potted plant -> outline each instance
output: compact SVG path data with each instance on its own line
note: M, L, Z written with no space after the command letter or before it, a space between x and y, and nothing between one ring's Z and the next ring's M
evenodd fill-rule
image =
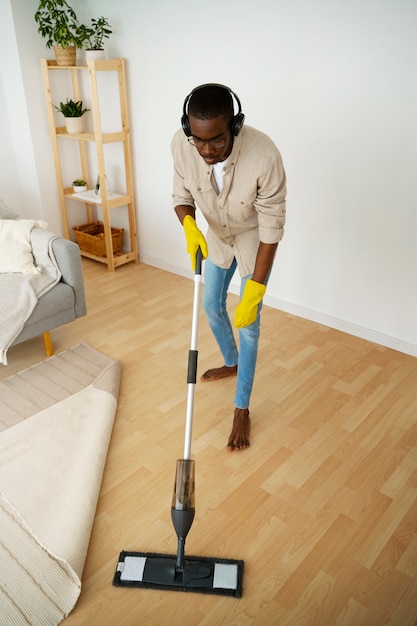
M57 65L75 65L76 59L76 48L83 48L86 38L85 30L80 25L74 9L68 4L67 0L40 0L36 11L34 17L38 25L38 31L46 40L46 48L54 48Z
M74 192L77 193L87 191L87 184L85 180L81 178L75 178L72 183Z
M100 18L91 18L91 27L85 27L85 33L86 37L85 42L86 54L86 58L104 58L104 39L109 38L112 33L112 27L109 23L107 18L101 16Z
M65 119L66 127L68 133L73 134L82 132L82 116L90 109L86 108L83 108L83 104L81 100L77 101L72 100L67 98L65 102L61 102L59 106L54 105L54 108L64 115Z

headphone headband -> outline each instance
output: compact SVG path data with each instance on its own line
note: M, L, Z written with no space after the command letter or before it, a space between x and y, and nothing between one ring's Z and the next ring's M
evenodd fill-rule
M184 100L183 109L183 113L181 119L181 127L188 138L192 135L189 119L188 107L190 100L195 93L199 90L206 87L218 87L227 91L235 100L238 106L238 112L233 117L231 125L231 131L234 136L238 135L244 123L245 116L242 111L240 101L236 93L235 93L228 87L224 85L216 83L208 83L199 86L193 89Z

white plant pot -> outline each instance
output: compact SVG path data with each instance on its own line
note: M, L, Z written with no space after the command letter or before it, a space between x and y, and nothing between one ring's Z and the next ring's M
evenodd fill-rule
M105 50L103 49L89 49L85 50L86 61L89 62L87 61L91 59L98 60L103 60L106 58L105 55Z
M80 133L83 131L83 121L82 117L66 117L65 120L66 125L66 129L69 134L73 134Z
M74 193L78 193L87 191L87 185L73 185L73 187Z

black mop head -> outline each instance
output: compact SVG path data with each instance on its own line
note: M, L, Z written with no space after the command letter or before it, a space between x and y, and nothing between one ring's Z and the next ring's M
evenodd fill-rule
M224 595L238 598L242 597L243 561L217 558L189 556L185 557L182 569L178 570L175 556L162 554L121 551L113 581L114 586L151 588L156 589Z

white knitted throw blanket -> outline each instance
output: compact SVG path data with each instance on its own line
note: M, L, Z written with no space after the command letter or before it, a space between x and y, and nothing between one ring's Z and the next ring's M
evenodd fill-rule
M36 306L39 298L54 286L62 277L54 257L51 244L56 235L42 228L34 227L31 234L32 251L36 266L40 267L40 272L32 275L21 273L0 274L0 364L7 365L7 353L8 349L20 333Z

